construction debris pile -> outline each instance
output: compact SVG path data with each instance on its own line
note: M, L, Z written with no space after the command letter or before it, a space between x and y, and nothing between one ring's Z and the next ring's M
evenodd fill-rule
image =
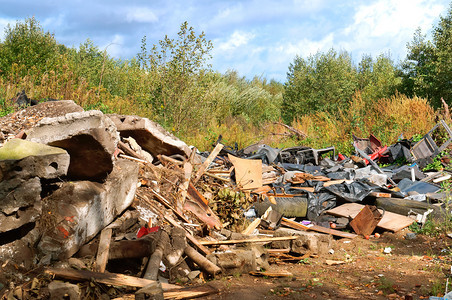
M383 146L373 134L368 139L354 137L356 156L347 157L337 153L334 147L315 149L300 146L286 149L276 149L264 144L253 145L241 150L221 144L221 137L211 152L198 152L148 119L135 116L106 115L99 111L84 111L72 101L50 101L31 106L0 119L0 294L10 299L57 299L114 298L126 295L135 299L184 299L219 292L205 283L205 279L228 274L247 273L268 275L269 258L280 255L291 258L301 257L308 252L320 255L327 253L334 238L354 238L360 235L368 237L376 228L396 232L415 222L424 223L428 215L434 218L444 218L446 194L440 192L440 182L450 181L451 171L422 172L434 160L449 167L449 157L443 154L452 140L452 132L443 120L418 142L401 138L395 145Z

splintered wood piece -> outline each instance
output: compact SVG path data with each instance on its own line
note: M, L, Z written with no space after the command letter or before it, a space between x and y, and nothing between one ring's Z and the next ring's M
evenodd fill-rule
M254 189L262 187L262 160L258 159L259 160L247 159L242 159L228 154L228 157L234 166L235 170L235 176L237 185L242 189L248 190L249 189Z
M213 241L198 241L203 245L225 245L229 244L250 243L258 243L262 242L266 243L276 241L293 240L299 238L295 236L285 236L281 237L258 238L239 240L233 240Z
M278 272L260 271L253 271L249 272L250 275L257 276L276 277L292 277L293 275L293 274L287 271L283 270Z
M166 207L170 209L182 220L186 223L190 223L188 219L176 210L173 207L169 202L169 201L155 191L154 190L150 190L151 192L159 201L161 203ZM144 197L140 197L143 199L148 203L152 205L153 204L149 202L149 200Z
M191 163L189 162L185 162L183 166L184 172L184 180L180 188L180 206L182 207L184 203L187 196L187 191L189 187L191 177L193 169L193 167Z
M310 230L323 233L329 234L340 237L353 239L354 238L358 236L355 234L340 231L316 225L306 226L302 224L295 222L283 217L281 223L283 225L294 229L307 231Z
M106 228L101 231L101 232L99 245L96 258L96 270L101 273L105 272L106 266L108 261L110 246L112 234L112 229L110 228Z
M94 272L86 270L65 269L51 268L47 268L44 272L47 274L54 275L54 276L71 280L84 281L82 280L90 281L93 279L100 283L118 286L124 286L135 287L142 288L157 281L121 274L113 273L106 273ZM179 289L182 287L175 285L161 282L163 290Z
M210 154L206 160L201 166L198 170L193 180L193 184L196 184L202 176L206 170L215 158L220 152L223 149L224 145L220 143L218 143Z
M173 299L177 300L188 299L192 299L204 296L215 294L219 292L219 290L212 287L208 285L202 285L204 286L194 287L189 287L173 291L170 291L164 292L164 299Z
M261 221L261 219L259 218L255 218L251 224L250 222L250 224L246 229L242 231L242 234L246 235L250 235L259 225Z

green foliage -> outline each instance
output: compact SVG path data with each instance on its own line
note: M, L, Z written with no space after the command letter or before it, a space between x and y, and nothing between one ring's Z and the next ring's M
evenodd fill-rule
M433 29L433 42L427 41L420 29L416 30L412 42L407 45L408 53L407 57L401 66L403 80L403 84L401 90L409 96L416 95L429 98L433 106L437 108L441 106L441 98L444 98L449 104L452 98L452 36L452 3L451 1L446 17L440 17L440 21Z
M8 24L5 29L5 36L4 40L0 45L0 73L4 78L11 74L11 69L14 64L25 66L20 69L20 73L13 75L26 76L29 70L37 69L41 74L46 71L53 70L56 65L56 60L59 54L59 48L53 35L48 32L44 32L38 21L34 17L26 19L24 22L17 22L13 28Z
M352 63L351 56L346 52L337 53L333 48L326 53L318 53L305 59L297 56L290 65L286 83L282 106L282 116L286 122L291 122L294 118L299 117L312 112L321 111L332 112L347 105L358 86L357 71Z
M382 98L388 98L396 93L397 88L401 85L401 79L394 63L389 56L382 54L374 61L370 56L364 56L359 66L359 70L358 79L362 97L365 102L376 101Z
M156 45L152 46L148 51L145 36L142 41L141 53L138 54L138 62L144 70L156 79L149 92L148 99L143 100L153 108L161 123L167 127L171 126L174 131L188 131L190 127L205 127L204 116L208 114L211 104L203 99L207 90L209 75L207 61L210 57L210 52L213 47L211 41L207 40L204 33L197 35L192 27L188 27L188 22L181 23L178 39L172 39L167 36Z

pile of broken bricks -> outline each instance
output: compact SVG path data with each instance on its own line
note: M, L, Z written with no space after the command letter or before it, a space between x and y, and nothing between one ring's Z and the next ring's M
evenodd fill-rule
M415 222L425 222L425 216L441 217L446 207L440 205L444 197L437 183L450 178L450 172L424 174L416 164L400 169L382 169L373 161L386 157L389 150L375 144L375 137L354 140L358 155L350 158L335 153L334 147L319 149L304 147L274 149L264 144L251 146L241 150L223 145L220 139L211 152L199 152L175 137L151 120L135 116L106 115L99 111L85 111L73 102L67 100L40 103L0 119L0 294L18 299L37 298L61 298L80 299L105 295L112 298L128 295L137 299L186 299L219 292L203 282L208 278L240 273L273 276L287 276L268 272L270 257L298 259L307 253L320 255L328 253L334 238L349 238L371 235L375 229L397 231ZM416 160L418 164L438 155L440 151L433 151ZM410 151L419 158L423 153L416 143ZM448 142L436 148L446 150Z

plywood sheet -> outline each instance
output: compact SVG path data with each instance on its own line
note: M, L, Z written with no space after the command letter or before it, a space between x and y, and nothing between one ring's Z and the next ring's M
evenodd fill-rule
M261 187L263 182L262 177L262 161L260 160L244 159L238 158L228 154L228 157L234 166L235 170L236 181L238 185L244 189L255 189Z
M387 230L395 232L407 227L412 224L414 220L408 217L398 214L386 211L377 226L378 227ZM355 218L358 213L365 207L363 205L356 203L347 203L327 211L327 213L336 216L343 217L347 217ZM383 210L379 210L382 214L383 214Z

